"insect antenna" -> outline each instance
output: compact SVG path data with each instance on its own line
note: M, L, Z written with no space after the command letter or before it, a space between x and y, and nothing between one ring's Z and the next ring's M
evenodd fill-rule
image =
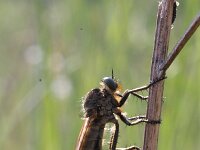
M112 79L114 79L114 72L112 67Z

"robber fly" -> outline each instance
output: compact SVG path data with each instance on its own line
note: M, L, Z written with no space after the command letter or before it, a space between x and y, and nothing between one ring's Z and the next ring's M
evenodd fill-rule
M145 116L140 116L128 118L123 114L120 108L123 106L127 99L130 94L134 95L140 99L145 100L149 98L138 94L139 91L146 90L151 86L160 80L153 82L146 86L130 90L126 90L122 95L119 93L120 89L120 85L116 79L115 79L112 70L112 77L105 77L101 80L100 84L100 88L96 88L87 93L83 100L83 108L85 121L80 132L79 137L77 143L76 150L102 150L102 143L104 130L106 123L113 123L115 126L115 132L111 136L109 148L111 150L121 149L116 147L118 138L119 130L119 124L116 116L118 116L126 125L130 126L138 124L142 122L151 123L155 124L156 123L160 123L160 121L151 121L147 120ZM123 148L123 150L140 150L140 147L132 146L128 148Z

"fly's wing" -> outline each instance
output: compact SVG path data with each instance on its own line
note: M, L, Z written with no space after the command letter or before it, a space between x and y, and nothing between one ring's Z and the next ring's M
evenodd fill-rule
M104 129L105 125L99 125L99 121L102 121L97 119L95 122L93 117L89 117L85 119L84 125L83 125L80 133L79 136L76 147L76 150L102 150L102 144Z
M87 93L88 94L84 97L83 102L83 110L85 115L84 115L86 118L92 116L96 115L97 113L97 102L101 97L101 93L100 89L96 88L97 89L94 89Z
M81 130L79 136L77 143L76 150L86 150L86 148L90 150L93 149L95 149L91 147L93 147L98 143L96 137L99 137L100 132L95 132L94 133L93 128L99 128L98 126L96 127L92 125L91 124L93 119L95 119L97 115L97 102L101 97L101 93L100 89L96 88L98 89L93 89L89 92L86 95L83 99L83 103L82 103L84 114L84 125L83 125ZM91 140L92 139L94 140Z
M84 148L81 148L84 146L82 146L85 141L85 137L88 129L89 127L89 118L86 118L84 122L84 125L83 125L79 134L78 140L76 146L76 150L80 150Z

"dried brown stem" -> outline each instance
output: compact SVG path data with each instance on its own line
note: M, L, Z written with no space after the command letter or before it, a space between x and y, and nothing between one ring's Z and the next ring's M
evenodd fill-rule
M170 66L174 60L180 52L191 37L197 29L199 27L200 23L200 12L198 15L191 24L182 37L178 42L174 48L173 49L168 56L165 62L161 65L160 69L164 71L165 72Z
M171 28L172 17L173 7L174 0L161 0L163 1L159 4L158 11L157 22L155 38L154 49L152 61L151 72L151 81L153 81L157 80L165 74L161 74L160 67L165 60L167 54L169 41L169 37ZM155 85L151 86L149 92L149 98L147 110L147 119L152 120L160 120L161 117L162 101L164 86L164 81L161 81ZM145 132L143 150L157 150L158 139L159 131L159 124L146 124L145 128Z
M197 17L192 23L178 43L176 45L172 51L168 56L166 59L168 49L172 17L174 0L162 0L162 1L159 5L158 9L157 22L155 38L154 49L152 61L151 72L151 81L155 81L159 79L164 77L166 71L180 52L184 46L194 33L200 24L200 13ZM150 120L160 120L161 116L162 105L162 101L164 86L164 81L160 81L159 83L150 87L149 94L149 98L147 110L147 119ZM146 124L145 128L145 132L143 150L157 150L159 131L159 124Z

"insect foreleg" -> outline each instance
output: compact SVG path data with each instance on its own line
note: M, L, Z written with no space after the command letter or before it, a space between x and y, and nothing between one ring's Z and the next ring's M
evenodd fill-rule
M150 84L137 88L130 90L129 91L130 93L134 92L138 92L141 91L146 90L157 83L167 78L165 77L162 78L150 83Z
M127 89L127 92L126 90L122 97L119 103L119 106L117 107L119 107L123 106L127 99L130 94L130 93Z
M131 94L137 97L142 100L147 100L148 98L148 96L143 96L134 92L131 90L127 90L123 95L119 103L119 106L117 107L119 107L123 106L127 99L130 94Z
M142 100L147 100L148 98L148 96L143 96L134 92L131 93L131 94Z
M143 96L134 92L131 91L131 93L128 89L123 95L124 96L120 96L122 97L119 103L119 106L117 107L119 107L123 106L127 99L130 94L131 94L142 100L147 100L148 98L148 96Z
M141 91L146 90L155 84L167 78L165 77L160 79L159 79L145 86L144 86L130 90L124 91L126 92L122 95L117 95L121 97L121 99L119 103L119 106L117 107L119 107L123 106L127 99L130 94L131 94L143 100L145 100L149 98L147 96L143 96L136 93L137 92Z

